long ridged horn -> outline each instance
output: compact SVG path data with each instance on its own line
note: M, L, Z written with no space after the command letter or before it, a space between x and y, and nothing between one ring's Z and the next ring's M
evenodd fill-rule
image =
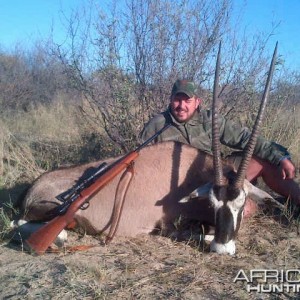
M212 117L212 143L213 159L215 178L215 184L219 186L223 185L224 183L223 177L223 173L221 157L220 142L220 138L218 116L218 97L219 77L220 67L221 45L221 41L219 44L218 54L217 57L215 73L214 81L213 94Z
M260 106L258 114L253 128L251 136L244 151L243 159L238 169L237 176L234 183L234 186L240 188L243 184L247 169L253 153L257 141L258 133L262 120L269 94L271 83L275 67L277 51L278 43L277 41L274 51L266 83L262 100Z

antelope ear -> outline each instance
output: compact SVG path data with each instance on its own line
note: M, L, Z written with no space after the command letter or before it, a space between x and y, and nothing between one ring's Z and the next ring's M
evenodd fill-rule
M186 203L193 200L194 198L207 199L209 196L209 192L211 189L213 185L213 183L209 182L199 187L195 190L192 192L187 196L180 200L179 203Z
M264 200L267 199L273 199L273 197L266 192L261 189L258 188L252 184L247 180L245 180L244 183L245 190L248 191L247 196L258 203L259 204L263 204Z
M273 205L277 206L278 207L283 210L285 210L285 206L272 197L271 195L264 191L258 188L253 185L247 180L245 180L244 183L245 189L248 190L248 194L247 196L258 203L259 204L264 204L268 201Z

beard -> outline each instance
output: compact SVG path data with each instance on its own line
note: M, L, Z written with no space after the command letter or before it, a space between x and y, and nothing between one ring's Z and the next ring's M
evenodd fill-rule
M181 123L185 123L192 119L197 111L199 110L197 108L192 114L187 116L186 118L182 119L179 114L182 112L184 113L188 113L190 111L181 108L177 108L174 110L173 111L171 107L171 111L170 109L172 115L175 119L177 122Z

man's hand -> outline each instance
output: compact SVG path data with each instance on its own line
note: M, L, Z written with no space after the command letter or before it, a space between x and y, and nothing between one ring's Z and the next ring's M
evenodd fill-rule
M280 167L283 180L284 179L293 179L295 176L296 171L294 166L290 159L284 159L280 161Z

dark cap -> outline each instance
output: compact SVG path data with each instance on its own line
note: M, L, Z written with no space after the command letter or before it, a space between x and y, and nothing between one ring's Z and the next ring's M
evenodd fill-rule
M187 95L191 98L194 96L198 96L198 89L194 82L193 81L185 80L177 80L174 84L172 90L171 96L173 96L179 93L183 93Z

